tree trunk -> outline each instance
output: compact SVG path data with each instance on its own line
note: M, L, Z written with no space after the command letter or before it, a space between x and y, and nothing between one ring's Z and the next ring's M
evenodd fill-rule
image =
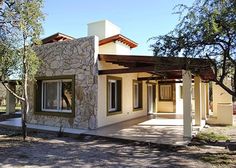
M27 136L27 115L29 111L29 107L28 94L28 73L26 53L26 36L27 35L23 34L24 41L24 45L23 52L24 52L23 57L23 97L25 101L24 102L24 106L23 106L24 108L22 112L22 131L23 138L24 142Z
M28 93L27 86L28 88L28 75L26 70L24 73L24 84L23 95L25 100L24 103L23 108L24 108L22 112L22 131L23 139L25 140L27 136L27 115L29 111Z

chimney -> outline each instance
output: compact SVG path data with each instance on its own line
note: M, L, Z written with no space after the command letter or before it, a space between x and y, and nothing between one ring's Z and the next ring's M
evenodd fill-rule
M92 36L95 35L99 37L99 41L100 40L119 34L120 34L120 28L109 21L107 20L100 20L102 21L93 22L88 24L88 33L87 31L88 36Z

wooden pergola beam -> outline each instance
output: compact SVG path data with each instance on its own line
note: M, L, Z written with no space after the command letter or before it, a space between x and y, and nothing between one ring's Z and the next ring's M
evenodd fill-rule
M154 69L154 67L153 66L150 66L146 67L139 67L131 68L117 69L101 70L98 71L99 76L100 75L111 74L115 74L130 73L144 72L153 71Z
M140 77L136 80L140 81L155 80L163 80L178 79L182 79L182 76L171 76L167 77L169 76L165 77L161 77L155 76L157 77Z
M177 69L179 68L174 66L172 67L162 67L156 68L153 66L147 66L145 67L134 67L128 68L116 69L100 70L98 72L99 75L112 74L116 74L129 73L133 73L144 72L151 73L152 71L152 73L169 72L178 72L182 69Z

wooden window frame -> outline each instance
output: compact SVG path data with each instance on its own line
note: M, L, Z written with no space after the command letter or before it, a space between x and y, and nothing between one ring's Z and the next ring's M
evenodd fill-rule
M62 76L50 76L36 77L36 80L34 88L34 114L39 115L60 116L58 117L75 117L75 75L64 75ZM72 96L71 105L71 109L70 111L62 110L58 111L54 110L43 109L42 103L43 101L43 89L42 85L44 81L71 81L72 83Z
M122 78L120 77L111 76L107 76L107 84L106 82L107 90L106 88L107 92L107 99L106 97L107 103L107 116L119 114L123 113L122 112ZM112 82L116 81L116 89L115 93L116 97L115 96L116 109L111 109L110 106L110 94L109 85L109 81L114 81Z
M143 108L143 85L142 81L133 80L133 90L132 88L133 92L133 110L135 111L144 109ZM137 85L137 93L136 95L139 97L137 98L138 97L135 98L135 85ZM135 100L136 98L137 100L137 105L135 105Z
M173 101L173 93L174 89L173 84L168 84L163 83L159 84L158 88L159 86L158 90L160 91L158 91L159 95L159 101ZM161 86L163 86L164 85L169 85L171 88L171 98L167 99L162 99L161 96Z

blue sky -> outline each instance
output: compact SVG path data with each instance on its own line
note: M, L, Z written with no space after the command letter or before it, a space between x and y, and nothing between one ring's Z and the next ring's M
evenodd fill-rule
M165 34L172 30L178 22L179 16L173 14L173 8L178 4L192 5L193 0L45 0L43 12L47 15L43 25L44 29L44 33L42 37L46 37L55 33L58 32L64 33L72 36L76 38L87 36L87 23L107 19L121 28L121 34L122 34L138 43L138 47L132 51L132 54L141 55L152 55L149 46L152 42L147 42L151 37Z

